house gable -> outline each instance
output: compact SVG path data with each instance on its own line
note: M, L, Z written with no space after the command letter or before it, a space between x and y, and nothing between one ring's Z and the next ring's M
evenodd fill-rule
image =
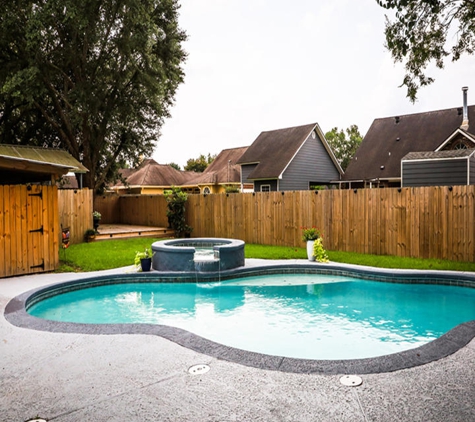
M308 137L284 171L279 182L279 190L283 191L288 190L308 190L311 185L325 185L330 183L331 181L338 180L341 174L325 148L322 134L315 130Z
M274 190L304 190L309 189L309 182L316 182L326 183L339 178L342 172L340 167L317 124L313 124L265 132L262 132L238 162L241 166L241 183L254 182L255 186L255 191L259 191L259 187L264 182L271 185ZM268 181L278 181L272 184ZM258 187L255 183L260 182Z
M237 164L258 164L252 173L248 175L249 180L270 179L279 178L293 157L314 128L317 124L311 124L302 126L263 132L260 134L239 160Z
M443 145L455 134L458 136L463 132L471 137L475 137L475 124L471 125L467 131L458 132L462 122L462 108L453 108L444 110L378 119L374 120L371 126L346 171L343 180L348 181L393 181L400 184L401 174L401 159L410 152L435 151ZM475 123L475 106L468 106L468 115L471 121Z
M472 134L460 128L457 128L435 151L451 150L462 149L470 149L475 148L475 135Z

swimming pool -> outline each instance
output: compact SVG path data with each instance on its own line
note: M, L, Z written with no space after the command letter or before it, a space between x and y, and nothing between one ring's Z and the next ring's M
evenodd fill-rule
M207 283L125 283L93 287L60 294L38 302L27 309L30 314L40 318L65 322L100 324L135 323L159 324L180 328L223 345L258 353L302 359L360 359L396 353L427 344L462 323L475 319L475 289L440 285L385 283L363 280L350 277L312 274L278 274Z
M224 300L228 295L219 294L220 300L211 299L210 291L217 288L221 290L226 283L228 288L246 291L245 296L262 297L254 292L246 293L254 288L245 285L251 276L265 276L275 274L323 274L327 276L337 276L362 278L393 283L403 283L411 285L428 284L442 287L447 285L464 287L463 292L472 291L475 286L475 274L465 273L426 271L382 270L348 265L307 263L306 261L278 262L256 260L249 265L248 260L245 267L215 274L209 273L187 273L163 272L128 274L110 274L78 277L78 279L40 288L21 294L10 301L5 308L5 318L13 325L25 328L45 331L102 335L121 334L143 334L160 336L192 350L220 359L258 368L298 373L322 373L331 374L354 373L362 374L387 372L421 365L448 356L468 344L475 336L475 320L464 322L429 343L403 351L371 358L338 359L334 356L330 359L318 359L296 358L244 350L234 346L229 346L193 333L189 330L160 323L109 323L103 324L59 322L34 317L27 313L26 309L37 305L42 300L56 295L80 289L118 284L162 283L166 284L183 282L193 284L199 283L194 288L199 289L198 302L203 300L206 305L205 309L218 308L225 310L240 309L235 300ZM312 297L319 297L318 291L322 287L328 289L329 283L321 285L312 284L313 293ZM349 287L353 283L335 283ZM293 283L292 289L304 288ZM270 289L268 285L260 289ZM144 302L150 304L150 298ZM306 283L305 290L310 289Z

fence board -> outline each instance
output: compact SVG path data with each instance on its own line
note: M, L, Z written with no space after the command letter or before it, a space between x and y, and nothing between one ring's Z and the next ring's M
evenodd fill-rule
M5 274L6 276L10 276L14 274L12 266L12 241L11 243L12 233L14 237L15 235L14 228L11 227L11 215L14 204L11 199L9 190L5 189L4 193L5 197L3 217L4 223L4 229L3 233L4 241L3 245L4 251L4 258L6 263L9 263L6 265Z

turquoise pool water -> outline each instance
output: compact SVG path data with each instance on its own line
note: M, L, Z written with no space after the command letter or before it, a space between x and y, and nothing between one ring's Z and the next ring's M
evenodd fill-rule
M309 274L291 274L243 278L219 283L133 283L99 286L60 294L34 304L27 311L32 315L49 320L88 323L146 323L167 325L181 328L224 345L266 354L306 359L350 359L380 356L417 347L435 339L461 323L475 319L475 289L437 285L384 283L344 277Z

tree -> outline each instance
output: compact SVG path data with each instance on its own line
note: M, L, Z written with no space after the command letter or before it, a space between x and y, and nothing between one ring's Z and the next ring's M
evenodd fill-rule
M333 151L334 154L344 171L345 171L355 153L362 141L362 137L360 133L357 125L351 125L346 131L340 130L336 127L325 134L325 137Z
M180 165L176 164L178 163L171 162L167 164L169 165L169 166L179 171L181 171L181 169Z
M187 37L177 24L179 6L177 0L53 0L44 1L19 0L12 2L4 2L0 16L0 142L61 147L67 150L90 170L84 177L84 185L97 190L113 179L119 167L126 163L135 166L142 157L150 156L165 119L169 114L177 88L184 76L181 66L186 56L181 44Z
M187 162L186 166L184 168L185 171L189 171L202 172L211 164L216 157L216 155L212 155L208 153L208 154L207 158L206 156L202 154L196 159L189 159Z
M171 187L173 188L164 192L167 204L167 211L166 213L170 227L174 230L177 237L185 236L190 233L194 229L186 224L185 215L185 204L188 198L188 194L177 187Z
M386 9L392 9L396 11L393 22L386 16L385 36L386 40L386 47L391 53L396 62L405 62L406 73L402 85L407 86L407 95L414 103L416 99L419 88L430 84L435 80L431 77L426 75L425 71L428 65L433 62L439 68L444 68L444 60L448 55L455 61L459 60L463 53L473 54L475 47L475 0L377 0L378 4ZM455 40L448 52L447 38Z

